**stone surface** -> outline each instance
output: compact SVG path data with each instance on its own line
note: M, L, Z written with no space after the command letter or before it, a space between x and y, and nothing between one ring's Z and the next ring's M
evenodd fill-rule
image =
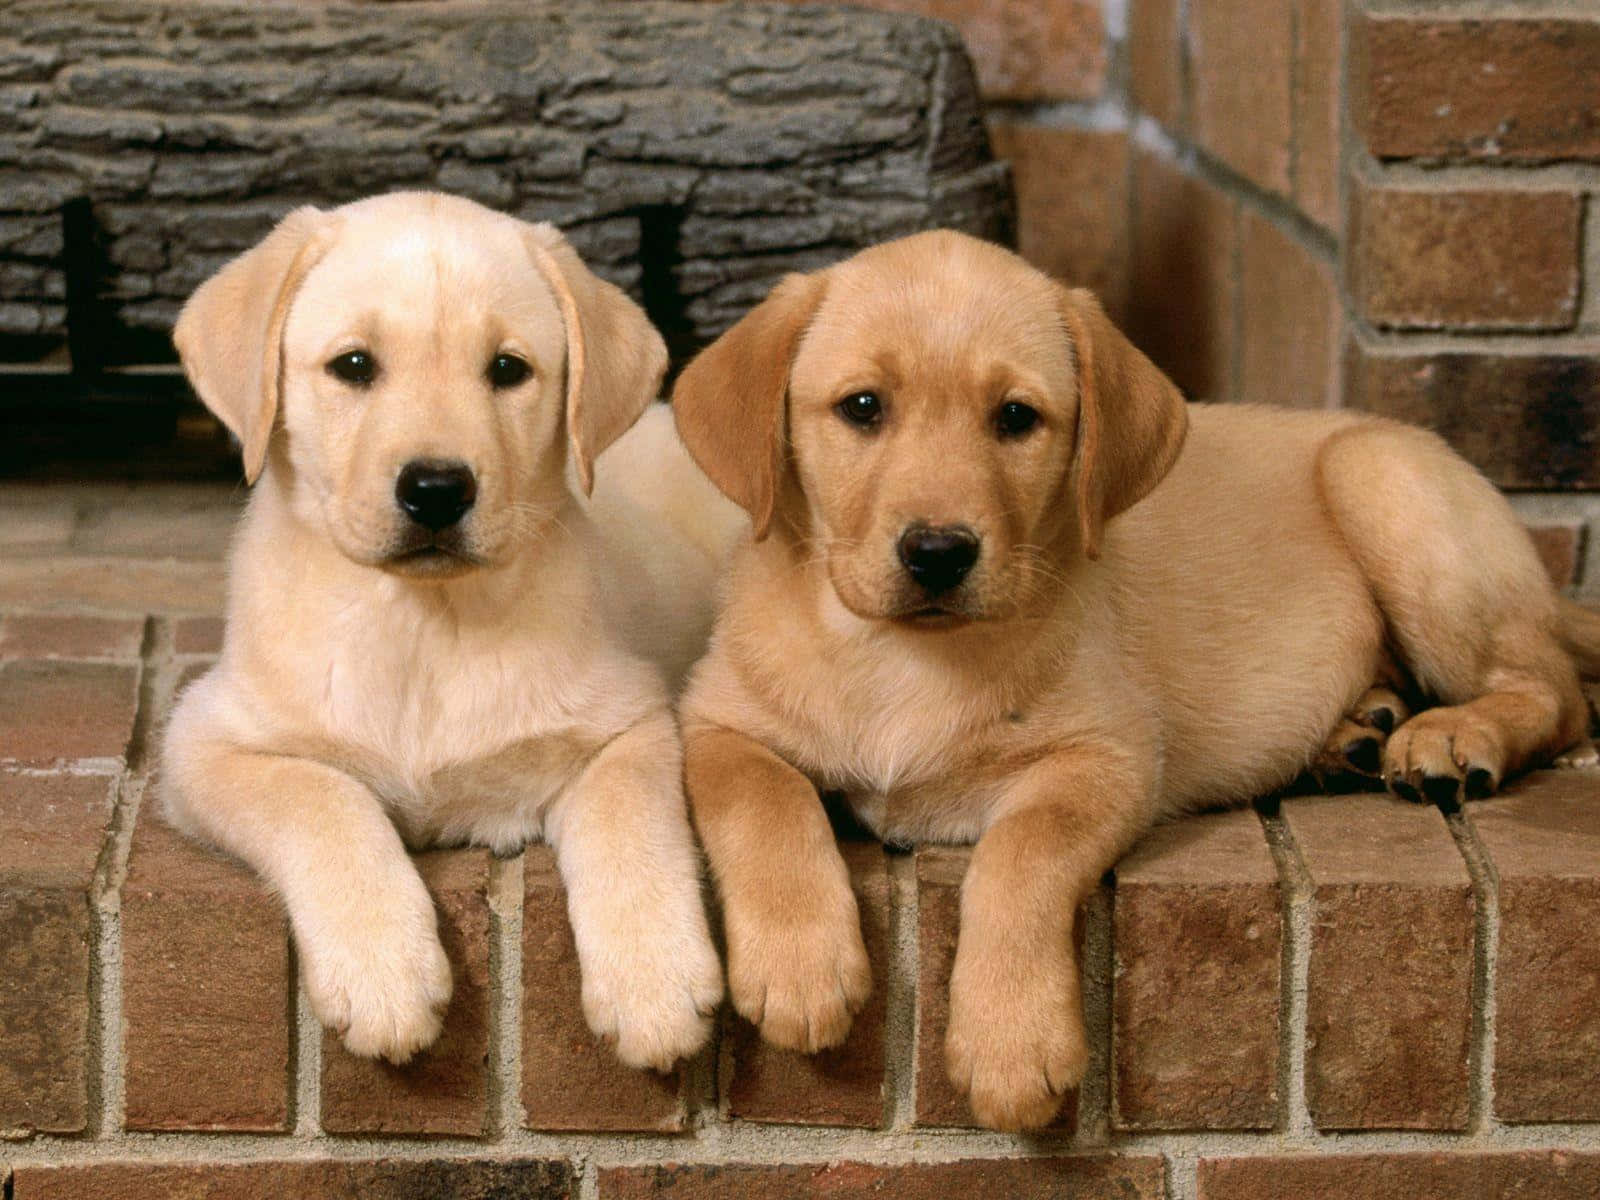
M289 1121L292 980L287 920L278 902L245 866L180 835L160 818L159 779L147 790L133 838L127 877L122 890L123 1006L126 1125L135 1130L284 1131Z
M628 1068L588 1029L581 1008L581 979L562 885L553 851L544 846L529 846L525 852L524 879L522 994L522 1100L528 1128L552 1130L677 1130L685 1118L678 1071L668 1075Z
M1571 489L1600 487L1600 362L1583 354L1410 353L1382 351L1355 340L1346 345L1344 381L1347 405L1434 428L1501 488Z
M874 974L873 995L854 1021L844 1044L816 1055L780 1050L763 1041L755 1027L736 1015L729 1015L732 1074L727 1083L727 1104L730 1117L761 1122L874 1128L882 1124L885 1101L884 1061L886 972L892 953L889 942L891 895L884 850L877 842L845 842L840 847L849 868L861 918L863 937Z
M1306 1017L1306 1104L1321 1129L1463 1129L1469 1113L1468 1060L1472 1021L1474 898L1465 864L1437 808L1377 797L1357 796L1285 801L1281 811L1310 877L1313 907Z
M1495 981L1496 1046L1494 1076L1494 1114L1502 1121L1600 1121L1600 1007L1595 982L1600 979L1600 943L1586 932L1600 927L1600 780L1584 771L1551 771L1528 776L1492 800L1467 807L1468 818L1492 862L1498 880L1499 926Z
M1339 196L1341 155L1339 141L1340 119L1343 6L1339 0L1297 0L1295 15L1295 71L1293 97L1294 160L1294 199L1299 208L1314 222L1337 233L1340 225Z
M107 618L41 615L13 615L0 618L0 658L47 659L135 659L139 657L146 624L141 618Z
M1577 19L1416 19L1408 16L1357 16L1352 26L1351 109L1353 123L1375 157L1523 163L1562 159L1600 159L1600 121L1594 95L1594 80L1600 72L1600 21Z
M0 333L60 337L66 261L94 272L94 301L74 312L99 335L74 343L111 363L156 352L180 302L205 275L256 240L296 202L330 204L398 187L449 189L519 215L558 222L602 273L637 292L680 353L720 332L789 270L814 268L890 236L943 224L1003 237L1009 225L1005 173L988 159L971 67L953 28L901 14L811 7L597 2L532 10L520 4L265 7L232 0L169 6L154 0L18 0L0 11L0 43L48 48L49 59L33 66L0 185ZM903 0L895 4L959 20L980 52L992 95L1094 96L1105 75L1105 41L1099 3L977 5L956 0ZM49 225L70 214L59 250Z
M1291 1196L1298 1200L1479 1200L1587 1200L1600 1192L1600 1154L1560 1150L1530 1150L1496 1153L1463 1151L1420 1153L1309 1155L1270 1155L1248 1158L1202 1158L1198 1165L1198 1200L1272 1200Z
M981 1196L988 1200L1025 1200L1048 1195L1070 1196L1075 1200L1159 1200L1164 1194L1162 1160L1157 1156L1085 1156L996 1160L964 1160L939 1164L887 1165L845 1161L825 1164L694 1166L672 1164L602 1169L599 1174L600 1200L631 1200L658 1195L713 1200L807 1200L817 1196L871 1196L894 1200L930 1200L954 1196Z
M1011 163L1017 203L1018 250L1030 263L1072 286L1088 287L1096 293L1114 319L1121 319L1126 310L1129 243L1129 147L1126 133L1053 128L1020 122L996 121L989 126L995 155Z
M178 655L215 655L220 653L223 644L224 622L221 617L190 617L177 619L173 623L173 652Z
M1176 163L1139 148L1134 153L1135 218L1133 228L1133 258L1126 330L1134 342L1194 400L1222 401L1233 397L1233 334L1237 284L1234 277L1236 202L1204 181L1183 173Z
M127 752L138 703L139 667L124 664L11 660L0 664L0 765L44 767L77 759L109 763L120 762Z
M945 1040L949 1017L949 982L955 959L960 923L960 887L970 859L970 850L927 846L916 853L918 903L916 1004L915 1121L918 1126L974 1126L974 1120L964 1096L950 1083L945 1063ZM1049 1127L1052 1131L1069 1132L1076 1129L1078 1094L1075 1090L1065 1097L1059 1114ZM1076 947L1082 961L1081 918Z
M1290 192L1291 87L1293 42L1292 6L1279 0L1211 0L1188 8L1193 133L1198 143L1259 187L1285 195Z
M1311 250L1254 211L1244 211L1241 222L1240 306L1241 310L1239 400L1313 408L1327 407L1337 402L1342 313L1332 267Z
M423 1200L501 1200L514 1196L522 1200L565 1200L578 1194L577 1174L568 1162L556 1160L437 1160L392 1158L298 1162L265 1160L247 1163L163 1165L100 1163L64 1166L24 1164L14 1171L15 1200L223 1200L274 1200L291 1196L301 1200Z
M87 1089L92 887L96 864L111 816L115 785L109 777L0 773L0 1130L68 1133L84 1129L88 1115Z
M439 934L452 968L453 992L440 1040L402 1067L349 1054L332 1031L325 1031L322 1046L321 1107L323 1129L338 1133L390 1133L476 1136L484 1132L488 1099L490 915L487 894L490 854L482 849L435 850L414 859L438 909Z
M1441 192L1366 186L1352 188L1351 249L1347 258L1351 293L1362 316L1374 325L1407 329L1564 329L1574 324L1579 297L1581 198L1569 192L1456 189Z
M1282 929L1277 871L1259 820L1251 810L1192 817L1153 829L1118 866L1113 923L1114 954L1112 1122L1119 1130L1271 1128L1278 1110L1279 992Z

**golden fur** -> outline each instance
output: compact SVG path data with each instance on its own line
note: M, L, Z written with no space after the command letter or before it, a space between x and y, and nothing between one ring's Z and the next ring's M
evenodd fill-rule
M175 338L196 391L240 438L254 490L231 551L227 635L219 664L182 694L165 737L166 810L178 826L243 858L279 892L288 909L313 1010L354 1052L402 1061L435 1040L452 985L431 902L405 846L470 843L509 853L539 835L554 844L568 892L588 1020L628 1064L666 1068L704 1043L723 982L704 916L668 688L704 645L719 554L740 515L709 488L681 449L663 405L634 424L656 395L666 358L661 340L627 296L592 275L551 226L530 226L450 196L396 193L325 212L303 208L197 291L181 315ZM459 525L454 554L396 557L412 528L394 499L400 466L427 456L467 462L477 478L477 502ZM376 379L356 389L325 367L353 347L377 359ZM533 374L517 386L491 387L487 364L504 352L523 357Z
M1080 900L1142 832L1164 814L1242 800L1285 784L1310 763L1394 657L1439 705L1401 724L1384 747L1384 773L1399 790L1481 792L1582 737L1586 711L1552 591L1528 539L1500 494L1431 433L1354 413L1185 405L1175 388L1117 332L1088 293L1063 289L1006 251L954 233L926 233L872 249L819 274L791 278L686 369L672 404L685 444L715 482L752 515L755 538L738 554L708 654L695 668L681 704L690 803L725 910L730 998L770 1041L810 1051L838 1043L871 987L857 913L816 789L842 789L861 818L886 840L977 842L964 886L946 1048L949 1073L983 1124L1013 1129L1046 1123L1087 1063L1071 928ZM982 550L966 579L933 606L896 559L896 539L914 523L970 528ZM865 390L882 403L877 426L853 426L835 406ZM1036 409L1039 424L1019 436L1000 436L997 413L1009 401Z

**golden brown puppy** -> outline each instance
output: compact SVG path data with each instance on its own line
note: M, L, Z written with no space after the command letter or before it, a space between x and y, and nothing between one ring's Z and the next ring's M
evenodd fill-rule
M1078 903L1142 831L1164 814L1245 799L1282 785L1306 767L1393 654L1440 705L1403 723L1385 746L1386 777L1402 792L1479 794L1582 737L1586 713L1574 665L1559 641L1558 603L1523 530L1498 492L1429 432L1349 413L1185 405L1175 387L1115 330L1091 295L1062 288L1009 252L955 233L927 233L871 249L821 273L790 278L684 372L672 405L687 447L721 489L751 514L755 537L737 558L708 654L695 668L681 706L691 807L722 898L732 1001L775 1044L812 1051L840 1042L871 986L855 903L816 790L841 789L867 825L893 841L977 842L963 889L946 1050L949 1073L983 1124L1009 1129L1045 1124L1087 1059L1071 930Z
M232 548L226 638L219 664L183 693L164 739L167 813L181 827L242 857L279 892L290 914L312 1010L357 1053L403 1061L435 1039L452 986L431 900L404 846L473 843L508 852L541 835L554 845L567 889L588 1021L628 1064L664 1068L705 1041L722 983L702 904L668 684L694 658L710 625L718 530L742 521L683 454L664 408L644 418L666 365L663 342L627 295L591 274L552 226L532 226L448 195L391 194L324 212L303 208L200 288L182 312L175 338L195 390L241 439L253 494Z

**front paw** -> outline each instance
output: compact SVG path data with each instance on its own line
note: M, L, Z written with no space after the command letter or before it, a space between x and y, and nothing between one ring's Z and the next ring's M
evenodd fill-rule
M695 895L696 914L682 920L677 930L647 927L617 931L611 943L614 950L583 969L582 1002L587 1022L596 1035L614 1044L618 1058L630 1067L669 1071L677 1061L695 1055L710 1037L713 1016L723 994L723 973Z
M841 1044L848 1035L853 1019L871 995L871 973L855 898L841 865L840 878L816 886L812 895L783 904L741 913L730 910L727 917L729 989L735 1010L758 1027L764 1039L780 1048L813 1053ZM774 913L804 914L806 919L780 919Z
M416 896L398 912L380 905L365 914L347 912L298 938L307 995L317 1019L340 1034L351 1054L403 1064L438 1038L452 991L451 969L439 939L431 901L418 880Z
M952 1084L965 1095L979 1125L1007 1132L1044 1127L1055 1117L1065 1093L1081 1082L1088 1063L1088 1047L1082 1021L1077 972L1069 953L1064 951L980 961L982 956L959 947L950 985L950 1015L945 1047L947 1068Z

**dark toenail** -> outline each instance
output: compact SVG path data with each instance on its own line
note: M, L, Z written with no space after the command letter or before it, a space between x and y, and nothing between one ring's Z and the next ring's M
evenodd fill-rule
M1428 802L1445 807L1455 807L1461 782L1452 776L1434 776L1424 776L1422 787Z
M1366 737L1346 746L1343 753L1345 760L1358 770L1368 774L1376 773L1380 764L1380 748L1377 738Z
M1369 720L1373 726L1386 735L1392 732L1395 726L1395 714L1389 707L1381 707L1370 711Z
M1424 798L1414 786L1405 780L1397 778L1391 781L1391 786L1396 795L1409 802L1419 804L1424 802Z
M1475 767L1468 770L1465 777L1465 794L1470 799L1479 799L1489 796L1494 791L1495 783L1493 775L1489 770L1479 767Z

